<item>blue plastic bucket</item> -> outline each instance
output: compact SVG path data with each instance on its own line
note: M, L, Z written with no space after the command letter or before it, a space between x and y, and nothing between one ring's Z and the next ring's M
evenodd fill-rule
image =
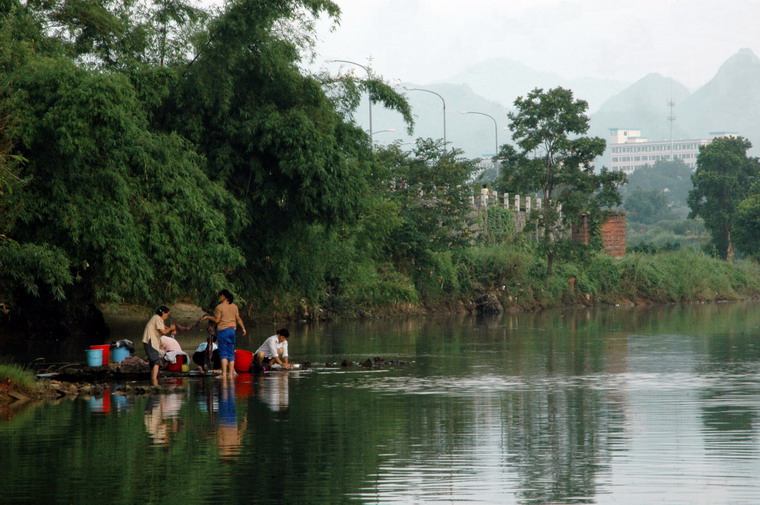
M97 367L102 366L102 359L103 353L101 349L89 349L84 352L86 352L87 362L87 366L93 367Z
M115 347L117 348L112 348L110 354L110 358L111 362L118 363L122 362L125 358L129 356L130 352L126 347Z

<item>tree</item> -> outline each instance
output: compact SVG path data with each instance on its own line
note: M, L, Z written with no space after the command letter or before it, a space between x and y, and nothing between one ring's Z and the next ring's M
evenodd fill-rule
M663 220L672 218L672 212L669 206L670 203L662 190L658 191L645 191L637 189L628 195L624 204L624 208L629 214L630 221L646 224L653 224Z
M514 102L515 110L509 113L510 127L517 149L508 145L502 147L498 156L503 160L499 188L503 191L527 194L538 193L542 198L542 207L534 213L532 227L544 230L539 244L547 259L547 267L551 270L555 257L568 250L569 240L561 237L560 232L572 224L580 224L581 214L588 214L593 230L601 222L603 208L619 205L621 201L618 187L626 181L623 172L610 172L604 167L597 172L592 161L604 152L606 142L601 138L584 136L590 127L586 112L588 105L586 101L573 99L572 91L559 87L547 91L537 88L524 97L518 97ZM557 210L561 204L562 214Z
M146 114L129 80L122 75L87 71L62 58L35 57L2 77L7 101L19 118L13 126L12 137L17 139L16 152L28 160L19 167L19 176L28 181L8 198L19 211L8 232L18 244L33 244L60 254L60 267L71 275L75 283L64 294L86 303L123 300L153 303L183 295L194 296L217 288L231 280L231 273L245 262L240 252L229 240L245 222L240 207L221 185L206 178L203 161L185 140L175 135L149 131ZM40 256L40 266L50 262L48 256Z
M680 159L673 160L658 160L651 166L645 166L637 169L627 176L627 183L620 189L625 200L633 193L639 191L647 192L652 191L663 192L668 201L674 206L679 208L687 206L688 193L693 187L691 179L692 169Z
M411 259L419 256L421 252L427 250L438 251L447 250L465 245L470 242L468 214L472 211L470 200L471 190L467 183L475 169L473 161L461 159L462 152L455 149L445 149L442 142L429 139L419 139L414 150L410 152L402 151L396 144L378 152L379 164L385 166L387 171L386 198L399 206L402 223L391 237L390 247L393 255L397 260Z
M711 232L713 243L727 261L733 262L735 254L733 234L738 204L749 195L750 189L760 174L760 160L748 157L746 152L751 148L751 144L747 139L740 137L715 138L711 143L700 148L696 170L692 177L694 188L689 192L688 203L691 210L689 218L702 217L706 228Z
M164 99L155 107L155 126L165 132L176 131L189 141L206 160L206 175L224 186L244 207L248 222L235 241L249 261L237 274L259 298L254 301L261 307L283 292L282 286L298 291L301 286L312 286L302 296L317 297L323 270L309 271L297 251L314 249L315 243L304 243L305 237L317 238L356 221L363 209L369 192L368 178L376 165L368 135L350 119L351 106L358 105L359 90L368 89L373 99L411 118L406 101L376 77L357 83L345 80L342 87L305 73L300 67L303 49L315 34L309 16L337 16L338 7L328 0L300 0L284 2L263 2L256 0L238 0L228 3L222 13L209 22L205 42L195 58L174 82L162 87ZM283 311L291 301L275 300ZM335 104L349 104L341 111Z
M736 247L742 252L756 259L760 259L760 188L755 187L752 194L747 198L739 203L736 210L736 216L734 226L734 235Z

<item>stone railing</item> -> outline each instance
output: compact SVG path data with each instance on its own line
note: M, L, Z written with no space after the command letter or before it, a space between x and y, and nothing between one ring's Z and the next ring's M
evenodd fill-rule
M478 211L484 211L491 207L498 207L510 210L513 214L515 222L515 230L522 231L532 211L533 210L542 208L543 202L542 198L534 198L530 196L518 195L511 195L507 192L500 195L495 191L483 188L480 195L471 195L470 201L473 208ZM561 214L561 204L557 209Z

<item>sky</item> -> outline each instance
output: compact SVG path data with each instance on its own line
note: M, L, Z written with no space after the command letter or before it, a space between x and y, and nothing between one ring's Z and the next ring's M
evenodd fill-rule
M340 24L330 33L328 23L322 20L318 23L317 64L327 69L324 59L342 59L367 64L386 79L423 84L442 81L474 64L494 58L507 58L521 62L537 70L555 72L568 79L580 77L613 78L631 83L652 72L671 77L693 90L709 81L723 62L742 48L748 48L760 56L760 0L466 0L334 0L342 9Z

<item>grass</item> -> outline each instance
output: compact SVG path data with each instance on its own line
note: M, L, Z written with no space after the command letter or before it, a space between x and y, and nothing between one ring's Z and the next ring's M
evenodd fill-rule
M34 373L21 366L13 364L0 364L0 381L3 383L12 383L21 389L29 391L35 390L37 386L36 378Z

